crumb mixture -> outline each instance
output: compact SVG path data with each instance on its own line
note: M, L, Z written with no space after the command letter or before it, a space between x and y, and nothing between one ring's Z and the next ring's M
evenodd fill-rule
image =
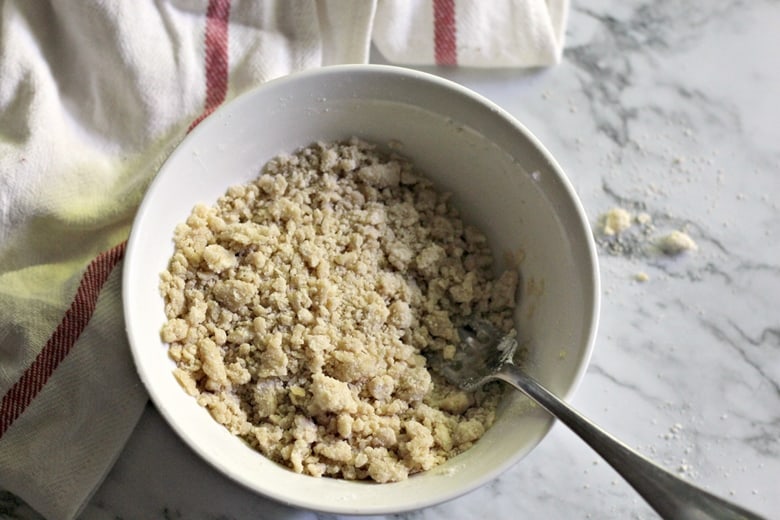
M427 370L424 352L429 349L451 359L458 347L457 327L472 317L485 317L507 331L511 328L519 275L514 269L493 278L493 259L483 232L463 224L447 193L440 193L403 158L384 156L370 145L354 139L348 142L319 144L270 160L254 183L230 188L215 206L196 205L187 221L175 228L175 251L160 281L168 320L160 332L176 365L174 377L220 423L263 454L297 472L312 475L391 482L431 468L471 447L492 424L501 387L491 385L475 393L464 393Z

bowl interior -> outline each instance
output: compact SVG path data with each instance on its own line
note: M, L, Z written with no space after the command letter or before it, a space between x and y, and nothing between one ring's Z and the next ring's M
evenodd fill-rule
M598 314L598 280L595 251L585 215L564 174L534 137L498 107L457 85L422 73L385 66L345 66L320 69L273 81L229 103L198 126L173 153L151 185L137 215L128 246L124 269L123 292L126 326L138 372L158 409L184 441L215 467L247 487L279 501L314 510L346 514L376 514L411 510L448 500L486 483L528 453L545 436L552 422L540 409L529 409L528 402L516 391L505 400L496 422L474 448L438 468L403 482L381 485L315 478L296 474L263 458L221 427L181 389L171 374L173 366L158 335L164 321L163 302L158 292L158 280L172 252L172 232L198 202L212 204L231 185L250 181L270 157L316 142L357 137L385 145L392 142L443 190L451 190L466 220L485 230L498 259L508 254L523 258L521 303L516 317L521 338L531 350L527 369L561 397L572 393L589 360Z

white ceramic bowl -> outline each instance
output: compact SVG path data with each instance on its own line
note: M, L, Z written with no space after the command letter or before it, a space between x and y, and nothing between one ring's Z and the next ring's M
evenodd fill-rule
M318 140L344 139L354 135L377 143L400 142L402 151L442 189L451 190L466 219L486 231L495 253L523 251L521 304L517 314L518 328L531 349L528 370L559 396L570 397L588 363L596 329L599 305L599 281L595 249L586 216L569 182L552 157L529 131L495 104L456 84L427 74L401 68L369 65L322 68L272 81L232 101L207 118L181 143L154 179L137 214L128 245L123 274L123 296L126 327L137 370L158 410L191 448L221 472L250 489L287 504L318 511L345 514L381 514L411 510L446 501L485 484L528 454L550 429L553 421L539 408L527 412L526 400L512 391L501 406L496 423L474 447L440 467L398 483L374 484L299 475L270 461L230 434L180 388L171 373L173 366L158 333L165 319L157 282L173 250L172 235L176 223L183 222L196 202L214 203L228 186L250 181L268 159Z

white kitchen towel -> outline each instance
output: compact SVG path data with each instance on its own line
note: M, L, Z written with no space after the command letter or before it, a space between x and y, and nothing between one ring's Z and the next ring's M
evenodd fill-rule
M562 55L569 0L379 0L377 7L372 39L380 52L391 62L412 65L425 65L432 64L477 67L532 67L553 65L559 62Z
M135 373L124 334L120 296L121 264L132 218L148 183L171 150L195 125L225 101L272 78L311 67L368 61L371 38L391 62L421 63L403 56L422 56L425 64L524 65L552 64L559 60L565 5L562 1L522 0L500 2L517 26L494 31L496 3L455 1L399 2L385 0L7 0L0 2L0 397L0 488L16 494L50 520L75 517L116 460L148 399ZM543 5L550 6L547 19L539 14Z

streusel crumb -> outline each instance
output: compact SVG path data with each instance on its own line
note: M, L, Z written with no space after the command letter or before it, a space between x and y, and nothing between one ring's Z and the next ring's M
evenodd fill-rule
M518 281L517 271L507 271L494 279L493 259L483 232L464 224L447 193L441 193L403 158L383 155L371 145L353 138L349 142L319 143L268 162L255 182L230 188L213 207L198 205L174 233L175 250L161 279L167 321L160 334L177 366L173 373L179 383L227 429L273 460L307 475L391 482L431 468L471 447L492 424L501 390L496 385L471 394L457 389L427 369L424 351L439 351L450 359L458 347L457 327L473 317L487 318L506 331L511 328Z

